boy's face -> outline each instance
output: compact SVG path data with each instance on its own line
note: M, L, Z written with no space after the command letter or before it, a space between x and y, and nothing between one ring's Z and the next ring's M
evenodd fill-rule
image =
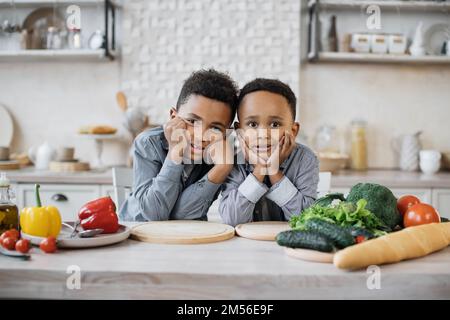
M230 106L225 103L199 95L191 95L185 103L179 106L178 111L172 108L170 112L171 119L177 116L185 120L190 141L190 156L191 160L202 160L204 149L214 140L225 138L226 130L230 127L232 114Z
M284 96L266 91L256 91L246 95L239 106L238 113L238 122L235 127L242 130L243 137L250 149L263 159L267 160L280 141L287 131L295 137L298 133L299 129L299 124L295 122L287 100Z

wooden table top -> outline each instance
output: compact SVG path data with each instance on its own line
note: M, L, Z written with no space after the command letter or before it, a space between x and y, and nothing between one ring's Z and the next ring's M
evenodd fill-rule
M186 245L151 244L128 239L121 243L106 247L81 250L60 250L54 254L44 254L35 248L31 260L26 261L0 256L0 298L33 298L164 299L369 299L450 299L450 247L423 258L380 267L380 289L368 289L367 283L371 275L364 270L350 272L337 269L331 264L312 263L291 258L285 254L283 248L272 242L251 240L237 237L226 241L208 244ZM69 289L66 284L71 274L67 272L70 265L80 269L81 289Z

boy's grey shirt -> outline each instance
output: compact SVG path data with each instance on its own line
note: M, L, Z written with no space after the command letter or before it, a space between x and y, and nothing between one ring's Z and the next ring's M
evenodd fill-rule
M148 221L178 219L187 219L192 220L196 219L207 220L207 212L212 202L217 195L220 185L208 180L207 173L212 167L211 165L201 164L190 166L186 175L187 166L178 164L167 158L168 146L162 127L157 127L141 133L135 140L133 146L133 170L134 180L132 191L120 209L119 214L121 220L128 221ZM183 177L183 170L185 170L186 177Z
M288 221L293 214L298 214L304 209L310 206L316 200L319 175L319 163L315 154L306 146L298 144L286 160L279 166L285 177L272 186L266 175L265 183L260 183L252 173L254 167L248 163L235 165L232 171L222 187L222 197L220 201L219 210L223 222L233 226L246 222L275 220Z

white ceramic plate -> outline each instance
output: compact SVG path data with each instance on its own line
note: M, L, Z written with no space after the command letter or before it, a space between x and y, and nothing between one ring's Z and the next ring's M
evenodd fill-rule
M425 33L424 38L425 45L426 51L428 55L441 55L442 46L445 41L450 39L450 25L443 23L439 23L430 26Z
M12 141L14 129L13 124L12 118L7 110L4 106L0 105L0 146L2 146L9 147Z
M127 226L121 225L119 229L116 233L112 234L101 234L91 238L81 238L77 237L71 238L70 237L72 230L67 227L63 226L59 235L57 238L57 246L60 248L84 248L97 247L109 245L117 243L123 241L129 237L131 229ZM39 245L43 238L26 234L22 232L22 237L31 241L31 243L35 245ZM68 224L73 225L73 222Z

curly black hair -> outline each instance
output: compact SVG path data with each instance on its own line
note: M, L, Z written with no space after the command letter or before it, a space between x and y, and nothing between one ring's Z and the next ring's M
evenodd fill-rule
M286 98L292 113L293 118L295 121L296 113L296 97L294 93L288 85L276 79L256 78L245 85L240 91L238 98L238 108L241 103L243 99L247 94L258 91L266 91L277 94L281 95Z
M190 96L194 94L199 95L225 103L230 107L233 120L236 112L237 104L238 85L226 74L212 69L207 70L201 70L194 72L185 80L177 101L176 108L177 109L188 100Z

